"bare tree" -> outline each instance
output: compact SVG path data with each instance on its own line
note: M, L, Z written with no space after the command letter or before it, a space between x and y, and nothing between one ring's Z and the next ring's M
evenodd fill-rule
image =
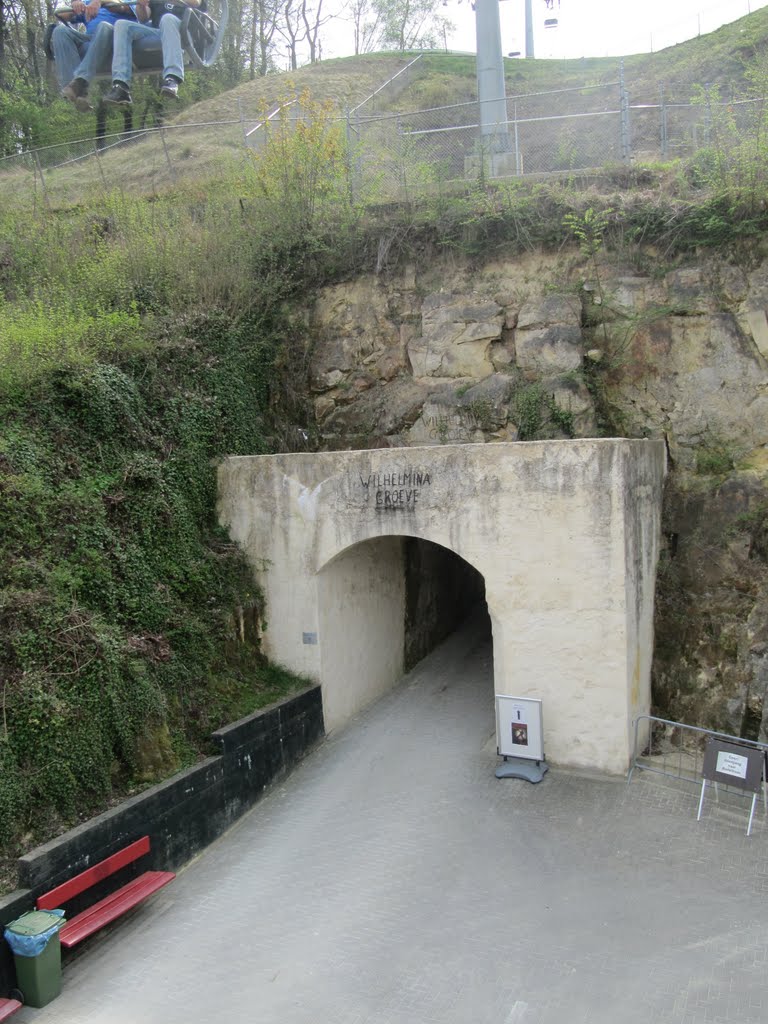
M380 12L376 10L373 0L351 0L349 8L354 30L354 55L371 52L380 47L382 40L382 20Z
M278 22L282 14L284 6L284 0L253 0L251 16L251 31L249 60L250 78L263 77L272 69L272 57L274 50L274 38L278 28Z
M298 46L304 39L304 30L301 15L300 0L286 0L282 12L282 19L277 31L286 42L289 61L290 70L296 70L298 66Z
M301 15L305 30L304 38L309 48L310 63L315 64L320 58L320 41L319 37L320 29L332 19L332 15L323 15L323 0L317 0L313 3L309 0L300 0Z

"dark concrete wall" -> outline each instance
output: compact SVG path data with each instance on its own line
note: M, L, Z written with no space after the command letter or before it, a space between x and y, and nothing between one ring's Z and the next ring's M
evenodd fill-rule
M151 854L65 906L69 917L139 873L149 869L175 870L220 835L256 802L267 785L290 769L324 733L320 686L315 686L214 733L212 739L221 754L209 758L36 849L18 860L20 890L0 900L0 925L4 926L32 907L37 897L146 834L151 838ZM0 994L6 994L15 984L13 960L5 941L0 944Z
M408 671L451 633L485 597L485 585L481 574L451 550L434 543L415 538L407 538L405 545L406 602L405 645L405 667Z

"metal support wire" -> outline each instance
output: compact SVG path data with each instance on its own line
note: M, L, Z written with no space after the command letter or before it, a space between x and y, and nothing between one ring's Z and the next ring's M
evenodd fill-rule
M629 119L629 98L625 83L624 68L623 58L620 62L620 100L621 122L621 150L623 162L629 163L631 159L630 126Z

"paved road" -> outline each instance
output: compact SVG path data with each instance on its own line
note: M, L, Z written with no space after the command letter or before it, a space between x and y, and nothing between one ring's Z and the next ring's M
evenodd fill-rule
M743 808L715 807L696 825L697 791L674 788L647 776L625 783L552 770L541 784L496 779L490 645L477 623L432 654L393 692L323 744L236 826L140 911L97 940L65 970L63 995L43 1010L23 1009L13 1020L38 1024L251 1024L701 1024L764 1024L767 1017L768 924L766 917L768 831L761 816L750 839L745 838Z

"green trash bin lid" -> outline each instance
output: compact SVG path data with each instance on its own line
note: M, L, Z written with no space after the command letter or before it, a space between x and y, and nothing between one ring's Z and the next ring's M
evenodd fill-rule
M30 911L6 926L7 930L19 935L29 936L38 935L64 923L64 917L49 911Z

